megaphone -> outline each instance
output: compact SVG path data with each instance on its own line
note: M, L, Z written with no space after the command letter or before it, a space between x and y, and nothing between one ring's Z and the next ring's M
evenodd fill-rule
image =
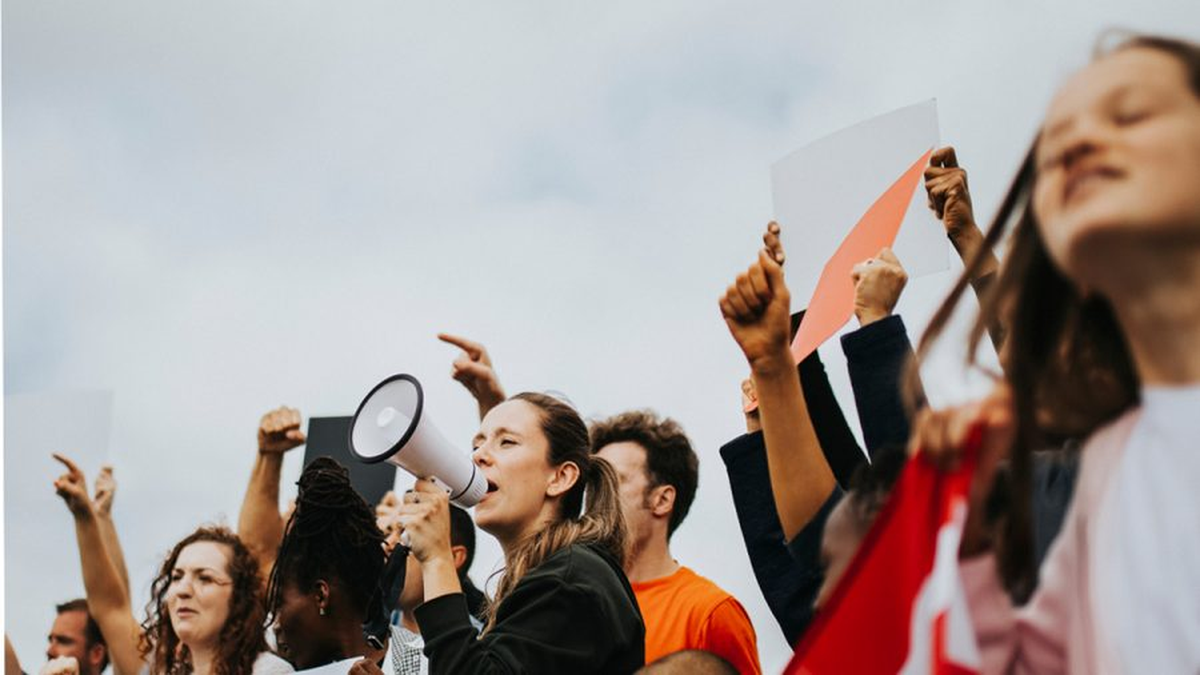
M351 452L364 463L390 462L418 478L431 479L447 490L453 503L466 508L472 507L487 493L487 481L470 458L444 438L425 413L423 389L416 378L407 374L396 374L382 381L369 392L358 407L350 426L349 441Z

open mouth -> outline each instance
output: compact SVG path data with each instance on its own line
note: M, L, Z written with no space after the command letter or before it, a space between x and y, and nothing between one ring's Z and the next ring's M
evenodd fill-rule
M1064 187L1063 196L1064 203L1070 203L1072 199L1087 193L1093 187L1105 181L1120 177L1122 173L1109 167L1101 166L1097 166L1075 172L1068 178Z

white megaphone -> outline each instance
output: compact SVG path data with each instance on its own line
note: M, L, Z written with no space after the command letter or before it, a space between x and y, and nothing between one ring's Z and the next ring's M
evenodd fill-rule
M382 381L371 390L359 405L351 424L349 438L351 452L364 463L390 462L418 478L428 478L446 489L454 503L465 508L473 507L487 492L487 481L470 458L444 438L424 412L424 397L422 387L416 378L407 374L397 374Z

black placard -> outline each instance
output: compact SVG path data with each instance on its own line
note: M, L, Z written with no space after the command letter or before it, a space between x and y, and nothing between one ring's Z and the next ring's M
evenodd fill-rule
M395 483L396 466L390 463L363 464L349 450L349 433L352 417L344 417L311 417L309 422L304 460L305 467L315 458L325 456L333 458L348 469L352 485L355 489L372 508L379 502L387 491L392 490Z

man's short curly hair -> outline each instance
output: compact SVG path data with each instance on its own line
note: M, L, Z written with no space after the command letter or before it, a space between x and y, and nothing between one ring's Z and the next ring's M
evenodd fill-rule
M674 487L676 495L668 526L669 537L684 520L694 500L698 484L698 458L681 426L672 418L660 418L654 411L646 409L625 412L605 419L592 421L590 429L590 442L594 454L608 445L620 442L635 442L645 450L647 478L652 487L667 485Z

